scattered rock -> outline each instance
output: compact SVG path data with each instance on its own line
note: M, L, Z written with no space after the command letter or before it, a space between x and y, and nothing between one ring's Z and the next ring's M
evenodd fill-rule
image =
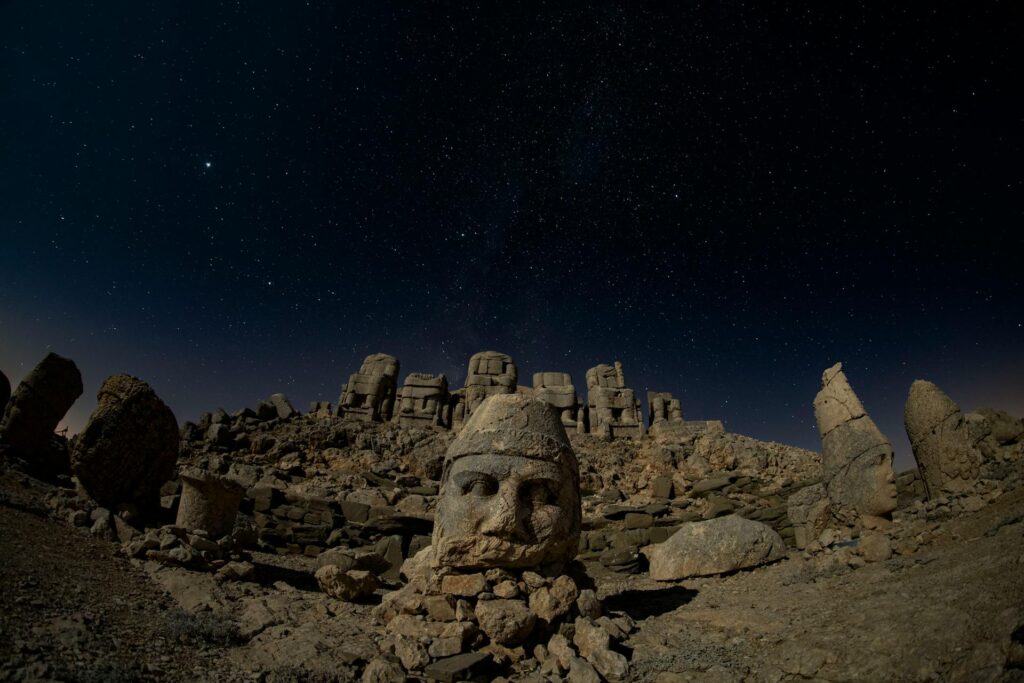
M652 579L669 581L692 577L717 574L755 566L777 560L785 556L786 550L782 538L768 526L733 515L718 519L686 524L664 543L647 547L645 551L650 563L650 574Z

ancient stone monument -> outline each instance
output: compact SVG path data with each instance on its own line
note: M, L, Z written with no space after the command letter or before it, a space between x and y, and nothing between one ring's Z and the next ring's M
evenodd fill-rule
M462 568L527 567L572 560L577 551L581 519L578 463L557 413L541 400L510 395L491 397L476 410L447 451L433 535L434 565Z
M639 402L636 398L633 390L626 388L621 362L616 361L613 366L602 364L592 368L586 374L588 393L589 415L589 432L609 438L632 437L643 436L644 430Z
M576 390L568 373L556 372L540 372L533 375L533 383L534 395L549 404L559 412L562 425L568 430L582 431L584 427L584 421Z
M682 424L683 418L680 399L673 399L671 392L663 392L647 391L648 423L650 428L663 423L672 424Z
M245 492L245 488L235 481L207 472L198 470L181 471L182 491L175 526L191 531L200 530L207 532L208 537L215 540L231 533L240 504Z
M860 526L873 518L885 517L896 508L897 494L892 466L893 452L891 444L867 414L843 372L841 362L823 371L821 389L814 399L815 416L822 443L823 483L807 488L790 498L789 507L798 546L810 541L833 520L845 526Z
M69 472L69 463L66 447L54 444L54 431L70 407L83 391L81 375L75 363L54 353L49 353L20 383L7 403L0 425L0 441L11 448L15 456L24 460L31 473L46 478Z
M465 405L462 417L467 420L484 400L490 396L515 393L517 386L517 368L509 355L493 351L481 351L470 357L465 386Z
M397 380L400 365L397 358L388 354L378 353L365 357L359 372L352 374L344 387L338 402L338 410L340 415L347 419L366 421L391 421L396 396Z
M98 393L98 404L83 431L74 439L72 453L72 470L83 486L96 501L111 508L119 503L131 503L146 507L158 504L160 485L172 478L178 454L179 434L175 416L146 383L129 375L119 374L106 378Z
M435 375L424 373L410 373L406 378L399 397L398 422L403 427L451 427L450 402L447 377L443 374Z
M929 495L934 497L944 491L962 491L971 487L978 480L981 458L980 453L974 448L964 416L957 404L933 383L918 379L912 384L905 407L904 421L913 452Z

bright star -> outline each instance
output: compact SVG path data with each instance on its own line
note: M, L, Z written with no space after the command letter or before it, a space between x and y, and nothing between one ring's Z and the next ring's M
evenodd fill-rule
M205 160L204 165L207 168L211 168L212 166L212 162L210 161L206 161Z

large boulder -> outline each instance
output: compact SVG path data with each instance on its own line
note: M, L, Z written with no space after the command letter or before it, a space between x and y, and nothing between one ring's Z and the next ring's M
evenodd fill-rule
M50 352L21 382L7 402L0 425L0 439L12 449L15 456L24 461L30 472L45 479L68 473L67 448L54 446L54 433L60 421L83 391L81 374L73 361Z
M960 491L971 488L978 479L981 457L971 442L968 426L958 405L933 383L918 379L911 386L904 412L905 425L914 456L930 496L936 496L945 491Z
M72 470L88 493L104 506L111 507L121 503L134 503L146 508L158 501L160 486L173 476L178 450L178 429L175 415L141 379L119 373L106 379L98 392L98 403L85 428L75 439L72 456Z
M673 581L692 577L714 575L756 566L780 559L787 553L784 541L774 530L762 523L745 519L734 514L715 519L685 524L665 542L645 548L644 552L650 562L650 575L652 579L662 581Z

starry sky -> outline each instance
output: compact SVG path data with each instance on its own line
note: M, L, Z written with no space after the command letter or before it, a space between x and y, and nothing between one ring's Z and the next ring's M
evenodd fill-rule
M1021 260L1024 244L1024 100L1020 79L1024 14L1018 2L984 2L917 8L890 3L588 3L449 4L434 2L110 2L5 0L0 8L0 366L15 383L50 349L76 360L87 390L65 421L73 432L84 425L103 377L125 371L148 381L182 421L219 406L233 410L281 390L302 410L314 399L336 400L341 385L369 352L392 352L409 371L443 372L461 387L469 354L488 348L512 354L525 385L537 370L569 371L582 394L587 367L621 359L631 388L672 391L691 419L723 419L729 431L818 449L811 404L823 369L840 359L866 407L897 448L897 466L911 464L901 409L914 378L934 380L967 410L986 404L1024 415L1024 310Z

